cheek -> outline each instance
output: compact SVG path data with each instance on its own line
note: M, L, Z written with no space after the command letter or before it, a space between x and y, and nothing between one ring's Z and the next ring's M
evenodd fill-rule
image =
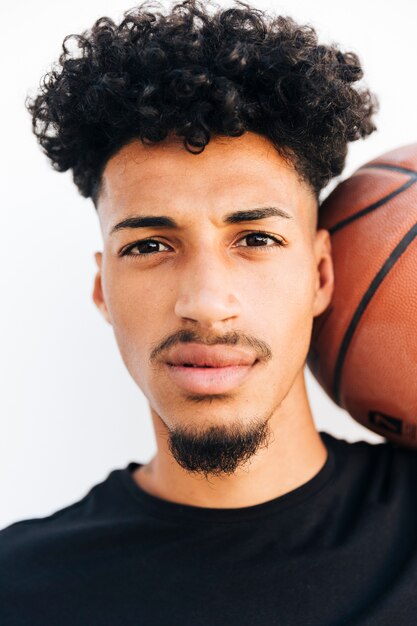
M131 271L119 271L109 272L107 283L107 302L113 318L115 325L126 327L127 330L132 330L138 325L142 325L152 321L155 315L155 311L159 308L161 299L166 295L165 285L157 285L156 281L147 279L139 272Z
M149 342L161 339L156 329L161 328L158 312L163 310L162 299L167 296L164 288L158 288L153 284L149 284L140 280L138 273L130 272L129 275L118 272L109 272L107 276L105 295L106 301L111 317L113 330L122 359L130 373L138 382L138 375L143 370L149 355Z
M273 336L283 344L295 346L294 343L309 344L313 319L314 268L311 256L301 251L299 255L294 255L279 266L279 271L270 274L267 281L262 282L262 295L256 307L257 311L261 308L262 319L267 320Z

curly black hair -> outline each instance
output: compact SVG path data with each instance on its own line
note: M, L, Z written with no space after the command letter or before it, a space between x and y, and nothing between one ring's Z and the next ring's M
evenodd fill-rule
M342 52L337 45L319 45L315 28L298 24L290 17L271 15L237 0L238 7L210 10L210 2L186 0L172 6L169 14L150 12L148 0L125 12L119 25L107 17L99 18L89 30L65 37L58 65L43 77L37 97L27 97L25 104L32 117L33 132L57 171L72 169L74 182L83 196L91 197L96 207L103 169L108 159L129 141L140 138L145 145L160 142L172 133L183 139L183 145L191 153L201 153L213 134L236 137L249 130L268 137L282 157L294 166L301 180L308 182L317 196L330 179L342 172L347 154L347 143L370 135L376 128L371 118L379 107L377 97L367 89L352 86L364 76L360 62L355 52Z

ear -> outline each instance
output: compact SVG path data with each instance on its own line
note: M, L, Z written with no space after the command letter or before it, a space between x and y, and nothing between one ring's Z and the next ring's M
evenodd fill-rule
M324 229L318 229L315 235L314 247L316 260L317 274L313 307L313 317L318 316L326 310L331 301L334 289L334 273L332 256L331 251L331 241L329 231Z
M101 274L102 254L101 252L96 252L94 255L96 263L99 269L95 277L92 298L95 304L100 311L107 322L111 324L109 313L104 298L103 294Z

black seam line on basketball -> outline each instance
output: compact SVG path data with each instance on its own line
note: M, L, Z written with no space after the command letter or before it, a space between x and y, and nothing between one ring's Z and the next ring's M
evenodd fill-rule
M406 181L403 185L386 196L351 216L339 222L332 227L328 229L331 235L342 228L354 221L373 211L386 203L395 197L403 192L411 186L417 182L417 177L415 178L414 177Z
M340 406L340 385L342 370L346 357L353 335L366 308L373 297L376 291L394 265L413 240L417 235L417 221L394 249L388 258L375 276L358 306L344 335L338 355L334 372L333 387L333 397Z
M417 177L417 171L401 166L390 164L379 163L370 164L361 166L357 171L369 168L374 168L391 170L396 171L403 173L412 175L413 177Z

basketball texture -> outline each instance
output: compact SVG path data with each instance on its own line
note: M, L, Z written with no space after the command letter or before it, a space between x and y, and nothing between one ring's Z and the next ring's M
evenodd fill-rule
M332 191L320 207L318 227L330 231L335 279L335 287L331 303L323 313L314 319L311 344L307 360L308 367L329 396L362 425L398 444L417 449L417 142L388 152L362 166Z

